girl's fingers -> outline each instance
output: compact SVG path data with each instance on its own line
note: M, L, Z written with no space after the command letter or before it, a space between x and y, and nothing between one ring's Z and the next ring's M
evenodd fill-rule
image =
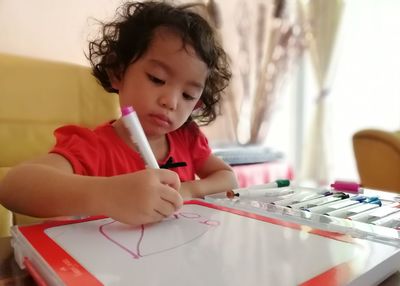
M175 190L167 186L164 187L166 188L162 190L160 194L160 200L155 207L154 210L157 214L163 218L170 216L172 214L182 207L183 203L183 200L179 193Z
M180 181L179 176L174 172L169 170L163 169L158 170L160 171L159 176L160 174L160 181L164 184L169 186L177 191L180 189Z
M166 206L170 205L172 212L173 212L181 208L183 204L183 199L179 192L176 190L168 186L164 186L166 187L161 191L160 196L162 200Z

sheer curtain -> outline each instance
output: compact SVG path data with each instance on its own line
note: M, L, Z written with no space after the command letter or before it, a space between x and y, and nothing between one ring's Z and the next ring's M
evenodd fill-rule
M331 142L332 164L332 174L334 178L338 178L357 181L359 180L355 162L351 137L356 131L366 128L376 128L391 131L400 130L400 87L399 83L400 75L400 37L398 36L400 24L400 0L352 0L346 2L346 6L342 26L340 54L332 91L332 101L330 105L332 112L332 122L331 126L333 137Z
M305 143L303 152L304 156L300 177L301 181L312 181L320 185L325 185L331 180L330 175L329 141L328 134L330 119L326 109L328 104L327 97L330 96L331 82L335 63L333 60L337 39L337 35L339 30L344 7L344 1L340 0L301 0L302 15L310 25L307 37L308 49L317 87L317 94L314 109L314 113L311 124L308 128L308 136Z

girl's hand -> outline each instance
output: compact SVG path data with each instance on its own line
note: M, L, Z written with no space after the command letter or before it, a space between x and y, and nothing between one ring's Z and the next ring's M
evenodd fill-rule
M171 215L182 207L183 201L181 195L177 192L180 188L180 183L178 175L174 172L164 169L146 169L134 173L105 178L100 185L101 193L95 200L97 205L92 207L97 208L97 213L103 214L123 223L137 225L155 222L159 221ZM93 196L97 196L94 192Z
M195 181L190 181L182 182L179 191L180 195L182 196L183 200L189 200L193 198L202 198L202 196L200 195L196 195L200 192L197 189L197 185L199 184L199 180L193 180Z

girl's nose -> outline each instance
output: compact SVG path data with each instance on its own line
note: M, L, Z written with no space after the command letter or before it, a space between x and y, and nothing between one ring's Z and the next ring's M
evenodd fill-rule
M178 102L178 93L176 92L170 92L168 93L163 95L159 97L159 102L163 107L168 109L170 110L174 110L177 108Z

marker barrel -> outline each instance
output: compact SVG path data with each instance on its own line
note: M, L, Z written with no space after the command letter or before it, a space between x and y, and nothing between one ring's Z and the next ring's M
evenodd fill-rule
M132 140L139 150L140 153L147 166L153 168L158 169L159 167L156 159L152 151L146 136L141 125L137 114L132 107L128 106L130 107L125 107L121 109L122 113L122 120L125 126L129 131Z
M274 188L257 189L253 188L244 188L242 189L238 189L230 191L229 190L226 194L228 198L238 197L241 198L252 198L263 197L270 196L268 197L278 196L282 196L288 194L293 193L293 190L290 189Z

